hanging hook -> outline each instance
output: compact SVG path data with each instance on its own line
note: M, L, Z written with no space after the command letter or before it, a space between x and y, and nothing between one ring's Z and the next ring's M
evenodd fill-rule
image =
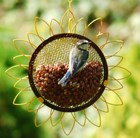
M68 19L69 17L68 22L68 32L71 33L72 33L72 22L73 18L71 12L72 14L72 0L68 0L69 6L69 15Z
M70 3L74 0L68 0L69 4Z
M69 11L72 11L72 0L68 0L69 6Z

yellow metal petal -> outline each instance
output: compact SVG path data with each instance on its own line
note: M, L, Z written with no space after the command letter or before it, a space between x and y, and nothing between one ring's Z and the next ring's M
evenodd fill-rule
M21 90L25 88L24 84L25 85L27 86L28 83L29 85L28 76L25 76L21 78L17 81L16 82L14 85L14 86L16 89ZM30 88L30 90L31 90L31 89Z
M33 33L29 32L31 33L27 33L28 42L30 43L31 47L35 50L42 42L40 39L40 38L37 34ZM43 38L42 37L42 39L43 39Z
M46 39L53 34L52 28L50 27L49 23L46 22L46 21L39 17L35 17L34 24L36 33L38 37L39 37L42 42ZM39 24L36 22L40 21Z
M114 41L110 41L105 44L102 46L100 47L102 47L102 51L104 54L106 58L107 59L114 56L115 55L119 53L122 48L124 44L124 42L120 40L116 40Z
M77 34L81 34L80 35L84 33L85 28L87 27L87 23L85 18L83 17L79 19L78 19L74 25L72 29L72 32ZM82 28L84 29L81 29Z
M86 118L88 122L95 126L100 127L101 125L101 116L99 110L96 106L97 105L93 105L89 107L85 110L86 112Z
M96 18L96 19L91 21L84 30L84 31L83 35L91 39L93 42L96 41L97 37L102 31L102 18ZM96 27L92 28L90 27L95 26L95 24L99 26L95 28ZM99 22L98 24L96 23Z
M99 33L96 37L95 44L96 42L97 46L101 47L99 48L102 49L104 45L108 42L109 38L109 33L107 32L99 32Z
M105 97L102 95L95 103L94 105L96 109L97 108L99 111L107 113L109 112L108 102L107 104Z
M24 69L29 66L26 65L15 65L11 67L6 70L5 73L10 77L17 80L21 79L22 76L21 73L23 70ZM23 75L23 77L24 77L24 76Z
M27 87L26 87L19 91L15 97L13 101L13 104L16 105L24 105L29 104L31 99L32 99L33 95L33 94L30 89L30 86L29 86ZM21 102L23 101L27 101L25 102ZM23 96L24 96L24 97L23 98ZM23 99L24 99L25 100L23 100ZM18 101L20 102L17 102Z
M105 99L101 99L108 104L116 106L119 106L123 104L123 102L121 98L118 93L119 92L117 92L114 90L112 90L108 88L106 88L106 90L103 94L103 95Z
M40 102L35 95L30 101L27 108L28 110L28 112L35 112L39 110L40 109L45 106L42 102L41 104Z
M107 61L107 62L109 69L110 70L114 68L120 64L123 60L123 57L118 55L114 55L112 58L108 58Z
M50 121L52 126L54 126L58 125L63 118L64 114L64 112L62 112L56 111L52 109L50 115Z
M120 66L116 66L117 67L113 68L114 66L109 66L110 73L111 75L109 76L113 76L116 80L122 80L127 78L131 76L131 72L125 68Z
M72 115L74 119L76 122L77 123L81 126L84 127L86 124L86 114L85 110L83 110L81 111L72 113Z
M105 86L111 90L115 90L115 91L119 90L123 88L123 86L119 80L114 77L110 76L109 75L108 84L109 85Z
M15 48L18 52L20 55L24 56L29 59L31 58L26 55L31 55L32 54L34 50L28 41L23 39L14 39L13 42Z
M51 29L53 34L52 35L60 33L64 33L64 31L63 27L61 23L55 19L52 19L50 23L50 27Z
M76 20L72 11L68 10L67 10L62 17L61 22L60 23L63 28L65 34L66 33L75 33L71 31L73 31L73 27L74 27L77 21Z
M31 57L31 55L23 55L25 56L21 55L16 55L18 56L13 57L13 59L16 63L16 64L21 66L25 69L28 69L29 60Z
M35 115L34 122L36 127L39 127L44 124L48 122L50 118L51 109L46 106L44 106L41 104L40 104L37 109Z
M60 120L60 124L64 133L68 136L72 131L74 129L75 123L75 119L74 121L73 117L71 113L65 113L61 121Z

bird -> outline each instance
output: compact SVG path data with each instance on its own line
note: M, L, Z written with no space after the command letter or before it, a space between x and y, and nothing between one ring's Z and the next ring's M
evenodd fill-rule
M75 75L78 71L82 69L87 61L89 56L89 51L87 50L89 45L91 42L87 40L83 39L78 41L77 41L75 46L70 50L69 59L69 64L67 72L66 72L62 78L58 80L58 85L61 85L62 87L66 86L70 78Z

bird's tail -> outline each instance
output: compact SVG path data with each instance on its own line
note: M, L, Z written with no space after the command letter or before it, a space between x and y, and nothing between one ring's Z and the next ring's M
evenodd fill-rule
M65 75L61 78L62 79L58 81L58 84L62 86L62 87L66 86L67 83L72 74L70 74L72 73L68 70Z

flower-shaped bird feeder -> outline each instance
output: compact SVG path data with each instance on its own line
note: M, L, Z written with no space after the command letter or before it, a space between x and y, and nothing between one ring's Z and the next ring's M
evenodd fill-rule
M49 23L39 17L35 17L35 33L27 33L27 40L21 39L14 39L14 45L19 54L13 58L18 63L5 71L11 77L17 80L13 86L19 90L13 101L13 105L28 105L28 112L35 112L35 124L37 127L49 121L51 122L52 126L61 125L63 132L67 135L69 135L77 122L80 126L85 126L87 121L94 125L99 127L101 124L101 117L100 112L108 113L109 109L108 105L122 105L122 101L117 91L123 88L121 81L130 75L129 71L119 65L123 58L118 55L119 52L123 46L123 41L117 40L110 41L109 34L103 31L103 23L101 18L94 19L88 25L85 18L76 19L73 13L71 5L72 5L72 0L68 0L69 4L69 7L62 17L61 21L54 19ZM89 56L85 65L75 74L69 79L66 86L62 86L57 83L62 78L69 68L69 57L71 49L81 40L85 40L89 42L88 47ZM27 70L28 74L21 76L20 70ZM47 114L40 118L42 111Z

